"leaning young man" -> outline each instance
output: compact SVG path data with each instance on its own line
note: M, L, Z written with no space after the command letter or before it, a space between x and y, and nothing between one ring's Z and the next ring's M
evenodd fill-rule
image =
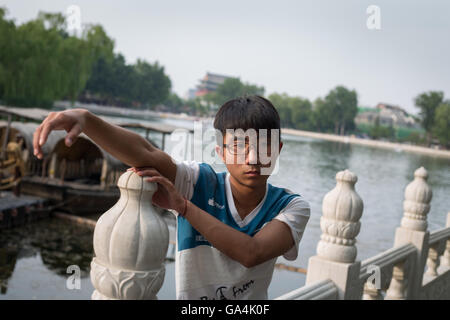
M310 215L310 206L301 195L281 187L276 187L267 182L276 160L273 156L271 162L263 161L257 146L262 146L268 154L280 154L283 144L280 140L275 147L269 137L280 133L280 120L277 111L267 99L257 96L248 96L227 101L217 112L214 123L218 136L216 151L226 166L227 172L216 173L209 164L192 161L175 161L166 153L156 148L138 134L108 123L85 110L77 109L50 114L37 129L34 136L35 156L42 158L41 147L52 130L67 130L66 145L71 146L82 131L102 148L129 166L137 173L151 182L158 183L158 189L153 198L154 205L177 211L176 299L268 299L267 290L272 278L276 259L282 255L289 260L295 260L298 254L298 247ZM264 140L259 136L260 132L268 132ZM257 135L246 135L250 131Z

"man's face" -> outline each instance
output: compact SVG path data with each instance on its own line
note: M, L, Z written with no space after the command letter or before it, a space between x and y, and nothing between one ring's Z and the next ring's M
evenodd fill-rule
M279 139L279 130L277 131L278 136L274 136L273 133L269 136L264 132L257 133L254 129L250 129L246 131L240 130L231 130L227 132L223 138L223 146L216 146L216 151L221 157L232 177L242 184L249 186L256 186L265 185L268 178L274 169L272 167L275 163L283 144Z

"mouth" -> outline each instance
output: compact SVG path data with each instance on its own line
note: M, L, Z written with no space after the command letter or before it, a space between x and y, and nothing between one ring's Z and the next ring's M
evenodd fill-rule
M258 170L249 170L251 171L246 171L244 174L248 176L253 176L255 177L260 175L260 171Z

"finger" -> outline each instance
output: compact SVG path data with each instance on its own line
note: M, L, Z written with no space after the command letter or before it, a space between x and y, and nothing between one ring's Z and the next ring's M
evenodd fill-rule
M65 140L66 146L70 147L76 140L78 136L81 132L81 127L77 124L78 125L74 125L66 136Z
M140 176L161 176L161 174L155 169L145 169L143 170L138 170L136 173Z
M38 145L41 146L47 141L48 136L55 126L55 120L51 120L48 122L43 124L42 131L41 129Z
M68 123L68 119L63 113L59 113L51 112L47 118L46 118L42 124L42 129L39 140L39 145L42 146L47 140L48 136L52 130L63 130ZM73 128L71 127L69 133Z
M138 171L149 170L154 170L158 172L159 171L155 168L150 166L147 166L143 167L136 167L137 172Z
M39 143L40 138L41 139L43 127L51 120L54 118L55 114L54 112L50 112L48 115L38 127L35 131L35 132L33 136L33 143L34 153L40 160L43 156L41 146Z
M40 137L41 129L42 131L42 125L38 126L34 133L33 138L33 144L34 154L37 158L41 152L41 147L40 147L38 142Z
M146 179L147 182L155 182L160 184L165 187L169 190L173 189L174 188L172 183L166 178L162 176L153 176L151 177Z

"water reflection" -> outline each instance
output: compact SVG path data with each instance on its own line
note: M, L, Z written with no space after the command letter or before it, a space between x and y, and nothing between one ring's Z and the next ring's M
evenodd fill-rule
M6 294L7 290L8 280L11 276L15 267L18 255L16 249L11 245L7 244L6 246L2 245L0 248L0 294Z
M44 266L53 273L58 275L67 277L67 267L71 265L76 265L80 267L80 272L81 278L85 278L89 276L90 265L93 255L93 251L92 242L93 234L92 230L85 228L56 219L48 219L17 228L2 230L0 234L0 280L1 294L7 294L9 280L13 274L16 265L20 259L40 256Z

